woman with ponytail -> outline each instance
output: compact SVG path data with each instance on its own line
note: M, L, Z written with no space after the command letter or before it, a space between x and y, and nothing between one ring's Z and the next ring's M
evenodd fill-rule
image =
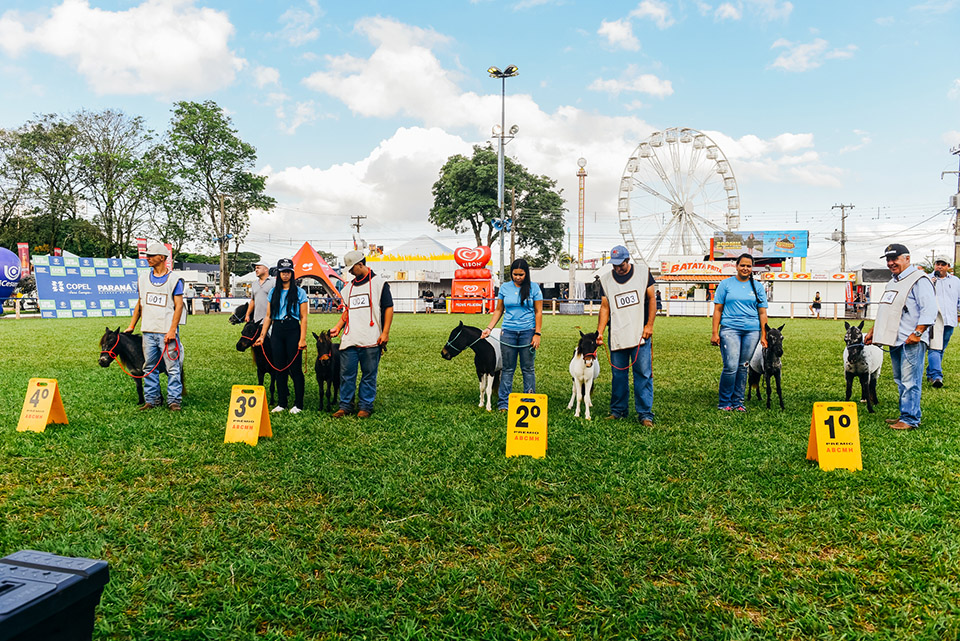
M745 412L744 399L749 362L755 352L758 341L766 348L767 302L764 287L755 282L752 274L754 263L751 253L743 253L736 259L737 275L723 280L718 286L715 294L711 344L720 346L723 366L719 387L718 409L725 411L738 411Z
M521 258L514 261L511 266L511 280L500 287L497 298L497 306L487 327L481 334L481 338L487 338L502 316L503 320L501 339L502 368L499 391L498 409L507 410L518 358L522 375L524 393L535 393L534 350L540 347L542 319L543 296L540 287L531 281L529 266L526 260Z
M292 259L279 259L277 266L277 282L268 295L267 310L260 335L254 345L261 346L272 325L270 363L277 370L274 375L280 403L271 412L282 412L288 407L289 395L287 380L288 373L293 379L295 396L294 404L289 410L292 415L302 412L304 401L304 377L302 365L302 354L306 347L306 342L308 307L308 298L305 291L294 282L294 268Z

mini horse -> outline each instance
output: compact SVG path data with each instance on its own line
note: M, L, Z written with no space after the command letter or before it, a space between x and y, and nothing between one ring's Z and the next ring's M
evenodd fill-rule
M843 354L846 383L846 401L849 401L852 393L852 384L854 376L859 379L861 387L861 402L866 401L868 412L874 413L873 406L879 404L876 388L883 361L883 352L881 348L875 345L864 345L862 329L865 321L861 321L859 325L855 326L845 322L846 331L844 339L846 344Z
M783 353L783 341L782 330L785 325L775 328L765 325L768 347L764 348L759 344L749 364L747 400L751 398L751 390L755 388L758 400L762 399L760 384L761 376L765 379L767 397L765 406L770 410L771 398L771 376L775 378L780 407L784 409L781 387L781 360Z
M145 404L143 388L144 366L145 361L141 335L121 332L119 326L115 332L107 327L105 332L100 341L101 352L99 358L100 367L107 368L115 359L119 359L121 365L134 379L136 385L139 405ZM166 373L165 359L161 357L157 369L161 373Z
M486 411L491 411L491 402L492 394L498 390L502 365L499 337L502 332L498 329L494 329L486 340L481 340L481 330L475 327L463 325L462 320L459 325L451 331L447 342L441 351L441 356L446 360L450 360L468 348L473 350L475 354L474 362L479 382L480 396L479 408L486 406Z
M244 323L249 303L244 303L236 308L229 318L229 322L234 325L240 324Z
M241 336L236 345L236 350L242 352L254 346L251 351L258 376L258 385L263 386L265 375L270 373L269 400L270 405L274 404L275 390L274 370L264 352L271 349L270 335L266 336L262 345L258 347L253 345L261 331L262 321L255 322L249 321L242 327Z
M573 357L569 365L569 371L573 379L573 392L567 409L572 409L576 400L575 417L579 417L581 400L584 401L586 419L591 421L590 410L592 406L591 391L594 383L600 372L599 364L596 357L598 332L586 334L580 332L580 338Z
M315 364L315 372L320 394L318 411L323 411L325 398L330 410L334 410L339 404L340 370L339 343L332 343L329 330L325 330L318 335L315 331L313 335L316 341L317 357Z

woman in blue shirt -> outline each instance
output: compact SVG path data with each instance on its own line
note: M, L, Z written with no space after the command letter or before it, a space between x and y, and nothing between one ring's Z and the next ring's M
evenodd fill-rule
M503 320L501 339L502 369L499 390L498 409L507 411L509 395L512 391L518 356L523 380L523 392L535 393L534 352L540 345L542 318L543 296L539 286L531 281L528 263L523 259L516 259L511 266L511 281L503 284L498 291L497 307L487 328L482 332L481 337L486 339L502 316Z
M278 371L273 374L278 392L279 404L271 412L282 412L288 407L289 393L287 382L288 373L293 379L295 395L294 405L289 410L292 415L302 411L304 402L304 377L302 365L302 354L306 346L308 307L307 293L294 282L294 268L292 259L279 259L277 266L277 284L269 291L267 310L260 336L254 345L261 346L272 325L270 362Z
M764 288L756 283L752 276L754 262L751 254L743 253L737 259L737 275L720 282L715 294L711 344L720 346L723 364L723 368L720 380L718 410L745 412L744 398L749 362L755 352L758 340L766 348L767 301Z

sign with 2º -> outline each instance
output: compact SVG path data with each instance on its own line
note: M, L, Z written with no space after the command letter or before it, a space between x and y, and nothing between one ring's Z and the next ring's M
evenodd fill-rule
M272 437L272 432L268 407L265 396L265 388L261 386L233 385L229 408L224 443L243 442L256 447L259 437Z
M855 471L863 469L857 414L857 404L852 402L836 403L819 402L814 404L808 443L807 460L817 460L821 469L827 471L839 468Z
M545 457L547 446L547 417L548 397L544 394L529 394L513 393L509 395L508 412L508 423L506 447L506 457L526 455L536 458L541 458Z

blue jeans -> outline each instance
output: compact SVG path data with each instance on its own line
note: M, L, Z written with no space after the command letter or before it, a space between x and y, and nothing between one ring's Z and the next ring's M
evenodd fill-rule
M612 415L622 419L629 414L629 369L633 370L634 395L635 407L640 420L654 420L654 415L652 410L653 400L652 359L652 339L648 339L638 347L609 351L612 370L610 411Z
M381 355L381 347L377 346L364 348L352 346L339 351L341 368L340 401L340 409L351 412L355 395L358 395L358 409L372 412L376 393L378 367ZM362 373L358 390L356 381L359 367Z
M528 347L516 347L530 344L533 338L535 329L521 331L507 330L502 330L500 342L502 362L502 368L498 396L498 409L508 409L509 396L512 390L518 356L522 375L524 393L535 393L535 374L534 370L535 352Z
M720 344L723 367L719 385L718 408L743 406L748 373L749 362L755 352L760 336L760 330L743 330L721 327L719 332L720 336Z
M943 348L939 350L929 349L927 358L928 362L926 373L926 377L932 381L943 379L942 365L943 353L946 349L953 332L954 328L945 326L943 337Z
M145 358L144 373L152 372L163 354L167 376L167 404L182 404L182 371L183 349L178 336L177 343L172 343L166 353L163 352L165 346L164 333L144 332L142 336L143 349ZM159 368L143 378L145 402L152 405L159 405L161 401L160 377Z
M911 345L906 344L889 348L894 379L898 387L899 397L900 421L913 426L919 426L921 418L921 392L924 358L927 348L926 343L921 342Z

